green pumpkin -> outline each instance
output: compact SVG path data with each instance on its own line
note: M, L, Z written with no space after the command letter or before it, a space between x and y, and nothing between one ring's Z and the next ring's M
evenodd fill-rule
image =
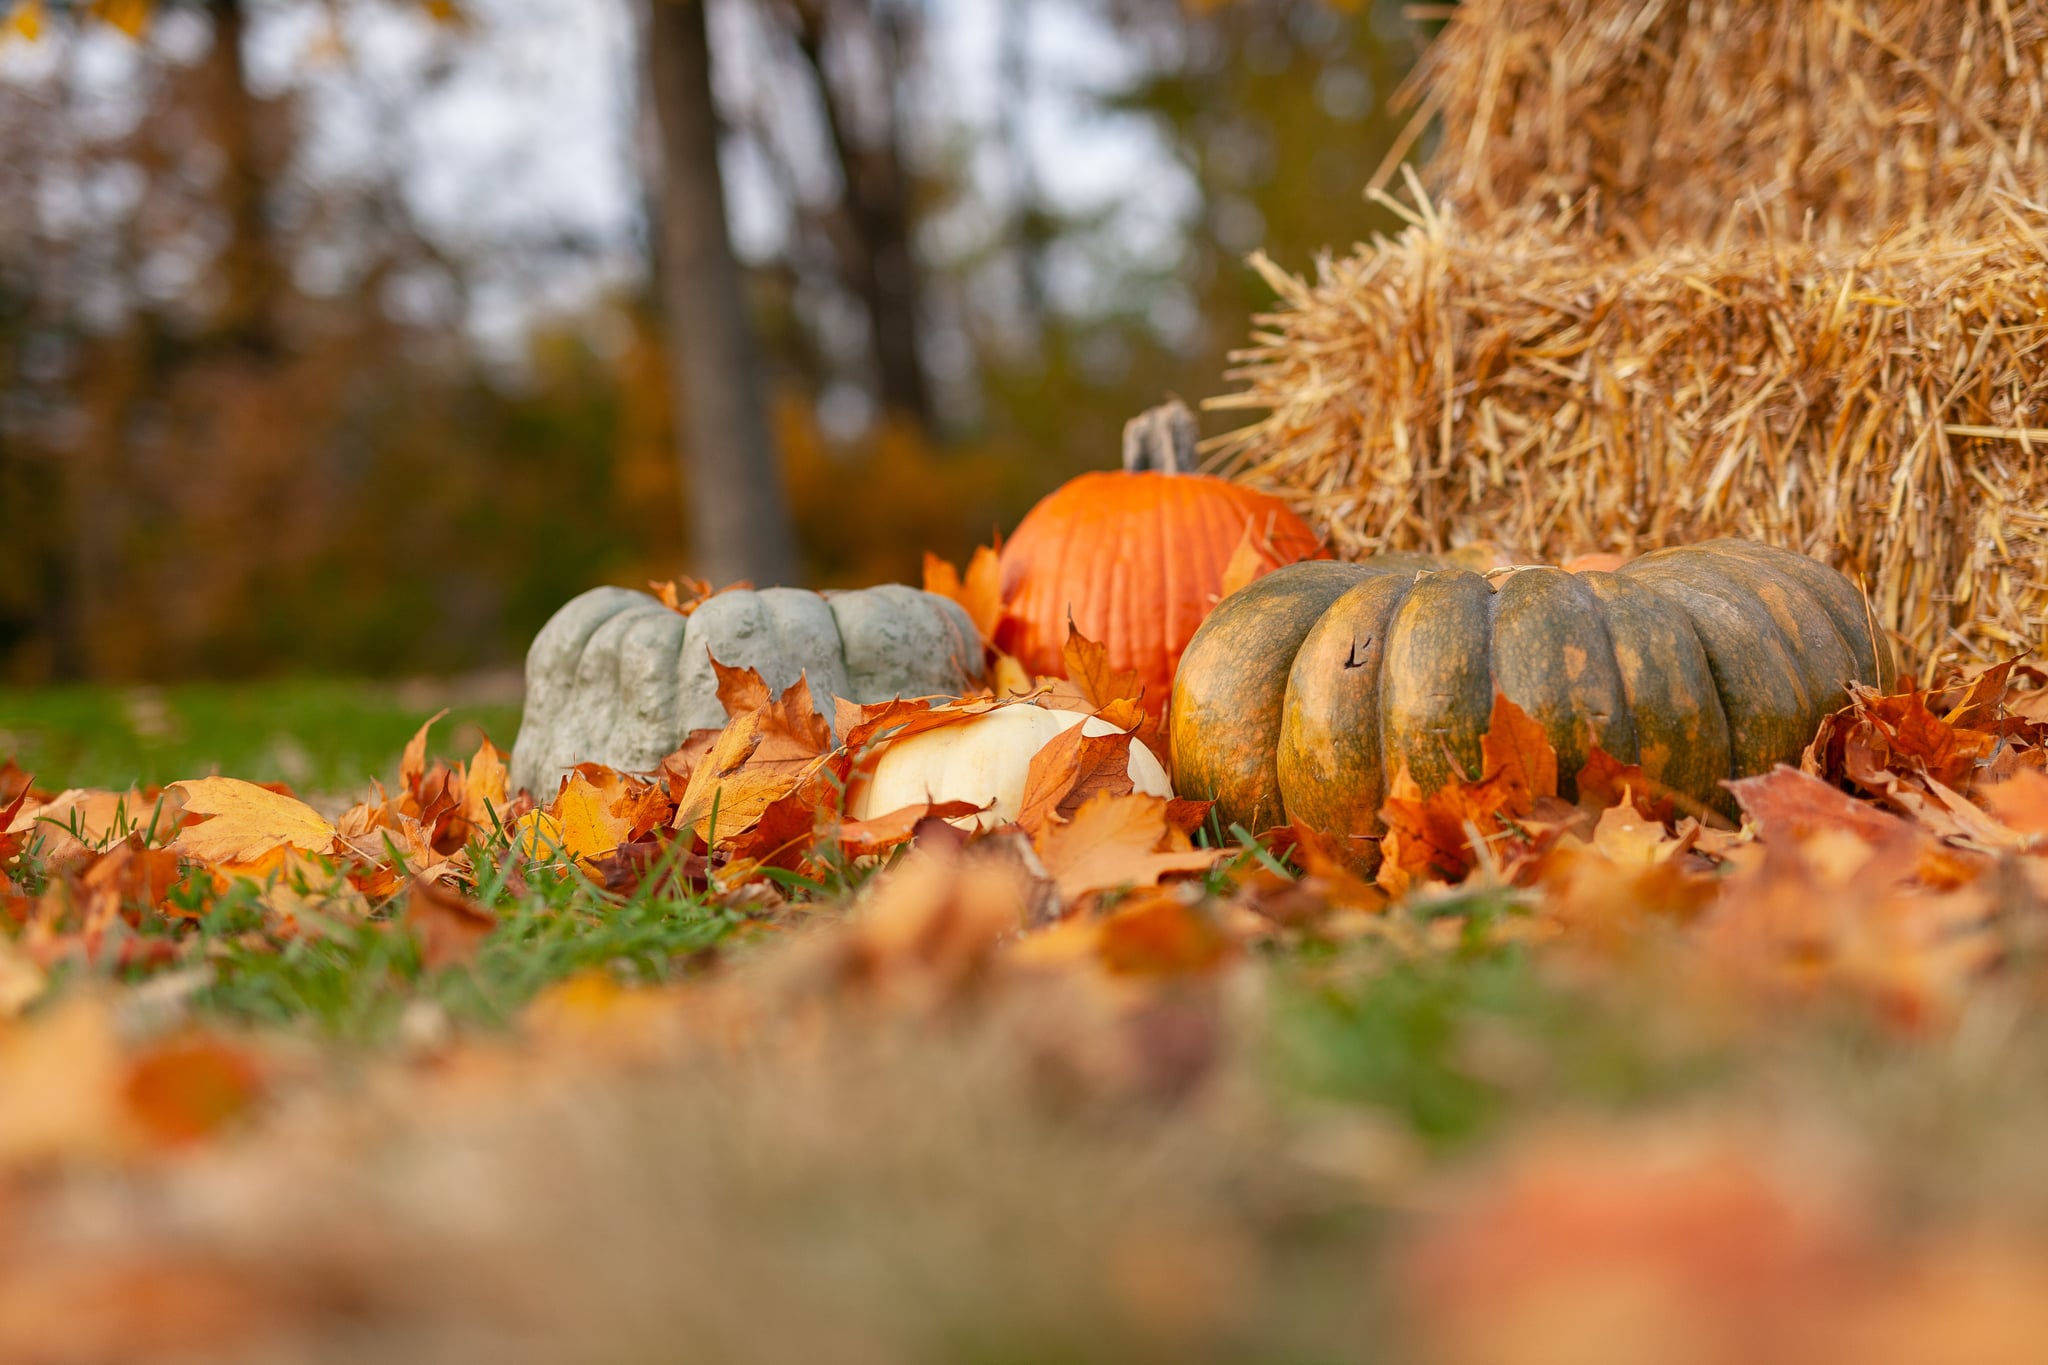
M1179 665L1172 696L1171 739L1176 787L1186 796L1216 800L1222 820L1256 831L1290 821L1366 841L1382 833L1377 811L1404 764L1426 793L1460 772L1477 777L1496 690L1540 722L1558 752L1563 796L1575 797L1575 777L1596 745L1697 806L1730 810L1723 782L1796 760L1825 714L1844 705L1849 681L1889 686L1894 674L1889 645L1872 627L1861 594L1838 572L1794 552L1731 539L1654 552L1609 573L1526 566L1481 573L1402 562L1302 563L1279 569L1223 601L1195 635Z

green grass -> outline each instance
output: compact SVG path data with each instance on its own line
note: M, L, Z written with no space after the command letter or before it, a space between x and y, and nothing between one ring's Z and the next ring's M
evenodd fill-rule
M173 890L167 908L196 917L197 923L151 917L139 933L174 940L181 950L177 968L195 972L200 983L188 998L189 1006L233 1023L287 1029L360 1044L385 1044L400 1035L409 1011L423 1005L460 1027L502 1028L543 988L584 971L602 971L626 983L660 983L693 971L743 920L659 875L629 896L606 892L572 868L540 868L513 859L501 842L470 849L479 869L475 898L498 916L499 924L483 941L474 962L429 970L423 962L418 940L401 926L404 894L366 920L339 914L321 917L308 933L279 941L266 932L259 885L242 881L220 895L205 870L191 869ZM136 977L130 969L70 966L58 984L75 986L92 976ZM22 883L32 894L43 883L31 861Z
M518 726L519 707L502 699L503 690L412 684L404 687L330 678L230 685L196 684L141 688L87 686L0 691L0 761L10 755L45 788L151 786L217 772L254 781L285 781L304 792L355 793L373 778L391 782L403 746L422 721L446 704L452 711L433 731L433 752L467 758L484 732L508 751Z

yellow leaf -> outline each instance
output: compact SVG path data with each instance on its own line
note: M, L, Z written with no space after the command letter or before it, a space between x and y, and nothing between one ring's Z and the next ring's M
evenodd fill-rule
M463 792L463 813L470 825L479 833L488 835L496 829L492 815L493 811L503 811L508 801L508 773L503 754L490 740L485 739L468 765Z
M181 830L169 847L183 856L206 862L242 863L251 861L281 844L319 854L333 850L336 829L303 801L248 782L226 777L210 777L170 784L185 795L187 812L212 817Z
M1249 519L1241 536L1225 566L1218 591L1219 600L1227 598L1256 580L1274 567L1271 556L1262 545L1255 523Z
M560 822L553 816L544 811L532 810L522 817L510 831L512 846L517 853L530 860L540 862L551 862L562 856L564 840Z
M132 38L139 38L147 26L153 7L152 0L94 0L89 12L94 17L122 31Z
M42 0L21 0L8 15L8 27L21 37L29 41L35 41L40 37L43 19L43 9Z
M992 687L996 697L1025 696L1034 690L1034 681L1029 673L1016 658L1006 653L997 654L992 676Z
M609 798L580 772L575 772L553 804L554 817L558 820L563 854L580 862L600 857L616 849L630 829L630 822L612 815Z

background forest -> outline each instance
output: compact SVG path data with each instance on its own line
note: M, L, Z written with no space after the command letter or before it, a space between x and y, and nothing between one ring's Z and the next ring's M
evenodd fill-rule
M773 449L787 495L799 578L817 587L915 577L924 549L959 556L1072 472L1112 461L1122 420L1165 394L1210 395L1269 292L1241 258L1259 248L1291 268L1387 224L1360 193L1403 124L1386 106L1426 34L1402 5L1301 0L710 0L708 110L656 106L645 72L704 58L697 6L629 0L195 0L184 3L17 6L0 52L0 540L0 685L317 672L440 674L512 664L553 607L592 583L726 570L703 528L746 504L693 454ZM710 411L671 403L692 361L745 379ZM726 234L692 241L686 216L723 196ZM728 245L744 268L738 293L703 272ZM774 559L774 529L754 523L740 551Z

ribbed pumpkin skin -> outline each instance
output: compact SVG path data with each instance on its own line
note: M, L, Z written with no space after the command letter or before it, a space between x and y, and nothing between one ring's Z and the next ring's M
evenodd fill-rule
M1278 499L1220 478L1199 473L1085 472L1041 500L1026 516L1001 551L1002 592L1007 618L997 640L1034 675L1064 676L1063 652L1070 620L1085 635L1106 645L1112 667L1137 671L1155 710L1166 698L1182 651L1216 603L1226 565L1250 523L1269 538L1273 553L1284 564L1321 554L1315 533Z
M1172 693L1171 738L1176 786L1186 796L1216 800L1222 820L1257 831L1292 819L1332 834L1376 838L1387 788L1404 763L1426 792L1460 771L1477 777L1496 689L1541 723L1558 752L1562 795L1573 798L1576 775L1595 745L1701 805L1728 809L1722 781L1795 760L1824 715L1844 704L1849 680L1890 686L1894 669L1887 641L1872 635L1861 597L1841 574L1801 555L1734 539L1654 552L1611 572L1536 567L1479 573L1379 563L1295 565L1278 570L1228 598L1202 625L1183 656Z

